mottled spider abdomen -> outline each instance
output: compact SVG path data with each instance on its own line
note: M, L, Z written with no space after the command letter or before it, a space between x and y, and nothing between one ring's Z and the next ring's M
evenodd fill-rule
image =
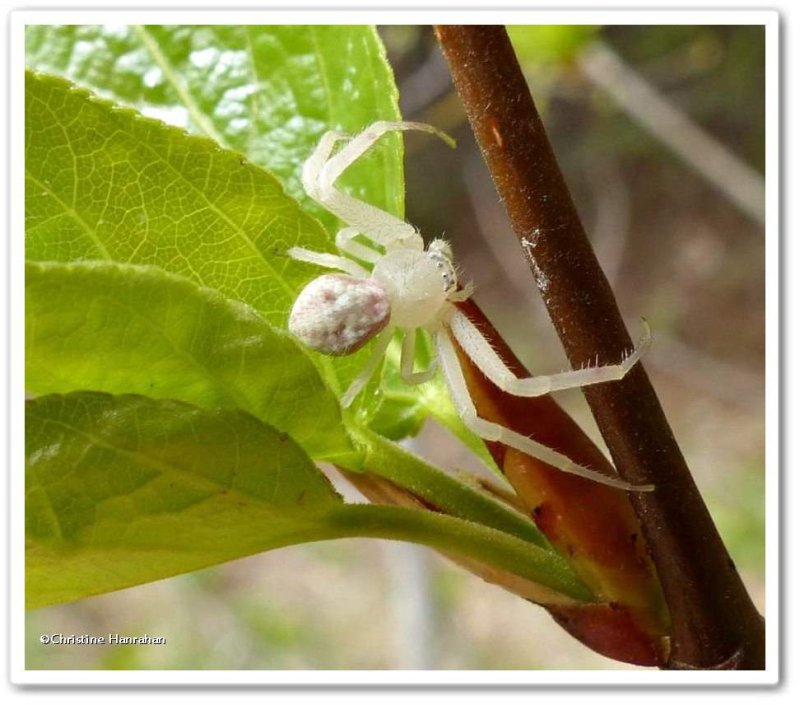
M290 332L309 348L334 356L347 355L359 349L387 325L391 314L389 298L385 289L380 283L370 279L362 279L342 274L325 274L311 281L298 296L291 311L288 325Z

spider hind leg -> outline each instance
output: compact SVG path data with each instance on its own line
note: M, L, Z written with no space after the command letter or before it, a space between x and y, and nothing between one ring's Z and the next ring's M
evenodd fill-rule
M441 329L437 335L437 344L445 376L454 403L461 419L470 430L485 440L499 442L544 462L561 471L572 474L619 489L629 491L653 491L654 485L635 485L618 478L606 475L580 465L563 455L521 434L498 424L479 417L471 398L463 375L455 348L446 329Z

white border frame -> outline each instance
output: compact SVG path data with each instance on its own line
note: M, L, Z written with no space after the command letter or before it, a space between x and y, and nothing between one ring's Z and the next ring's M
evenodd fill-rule
M766 685L778 683L780 605L778 588L779 536L778 510L779 468L779 176L779 14L775 11L753 10L568 10L526 11L507 9L432 10L418 4L417 9L377 9L357 0L349 5L364 8L341 10L322 8L255 10L49 10L15 11L10 16L10 272L9 328L11 335L9 392L11 469L24 467L24 255L24 29L26 24L90 24L107 22L111 16L116 23L230 24L239 18L241 24L415 24L458 22L462 24L709 24L764 25L766 46L766 170L767 214L765 232L766 282L766 493L767 503L766 544L767 668L764 672L732 671L214 671L26 671L24 661L24 503L24 480L22 473L10 472L11 569L10 600L10 679L15 684L69 684L146 685L150 684L309 685L518 685Z

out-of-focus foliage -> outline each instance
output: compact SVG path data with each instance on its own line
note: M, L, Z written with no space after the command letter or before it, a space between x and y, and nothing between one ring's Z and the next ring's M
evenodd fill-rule
M592 25L508 25L507 29L520 62L527 65L568 65L589 41L598 35L600 28Z
M622 57L669 97L672 101L735 153L762 172L764 167L765 97L763 74L765 63L765 28L758 26L738 26L669 25L653 27L642 27L637 33L619 25L605 28L606 41L617 49Z

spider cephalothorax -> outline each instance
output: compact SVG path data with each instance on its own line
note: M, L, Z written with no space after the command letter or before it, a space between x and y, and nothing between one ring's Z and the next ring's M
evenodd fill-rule
M346 223L335 239L342 256L295 247L288 250L291 258L344 272L322 275L308 284L297 298L289 318L289 329L304 345L329 355L348 355L376 337L371 357L342 398L342 405L349 406L373 374L397 329L403 332L400 367L401 376L408 384L418 384L432 378L440 361L456 408L467 427L485 440L498 441L565 471L622 489L649 490L653 486L636 486L591 470L517 432L479 417L469 394L454 345L458 344L493 383L513 395L532 397L555 391L622 379L640 359L650 341L648 328L636 349L619 364L585 368L551 375L520 379L515 377L479 330L453 303L471 297L471 286L459 289L451 248L445 240L434 240L426 250L421 236L412 226L388 213L334 188L340 174L389 131L418 130L433 133L452 144L450 138L429 125L407 122L377 122L352 138L335 130L325 134L303 168L302 179L305 190L315 200ZM427 370L413 371L415 342L419 328L432 333L438 354ZM340 140L346 143L334 154L334 148Z

